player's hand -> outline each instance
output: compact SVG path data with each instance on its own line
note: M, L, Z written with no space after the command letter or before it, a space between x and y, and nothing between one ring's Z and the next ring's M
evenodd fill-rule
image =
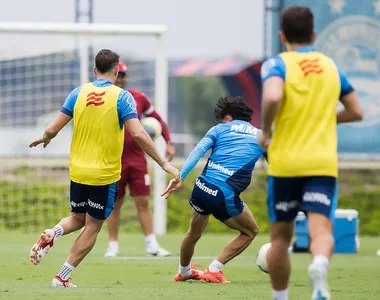
M172 161L175 155L176 151L174 145L170 143L168 143L166 149L166 158L169 162Z
M268 150L269 145L270 143L270 139L272 135L272 132L262 132L258 137L258 141L260 145L264 150Z
M166 173L171 174L178 182L180 179L180 173L178 169L173 166L168 162L165 162L161 167Z
M44 135L43 137L32 142L29 146L29 148L32 148L38 146L39 144L43 144L43 147L46 148L49 143L50 145L51 139Z
M168 199L172 193L180 188L183 182L182 180L172 179L169 183L167 187L164 192L163 192L161 196L165 196L165 199Z

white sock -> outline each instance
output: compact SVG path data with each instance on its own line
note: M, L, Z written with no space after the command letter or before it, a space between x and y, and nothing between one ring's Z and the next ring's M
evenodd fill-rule
M192 273L191 269L191 265L185 266L181 266L179 263L179 267L178 272L182 277L186 277L191 275Z
M325 267L327 269L329 265L329 261L328 258L322 255L316 255L313 260L312 264L315 265L321 265Z
M280 291L272 290L272 292L273 300L288 300L288 289L287 289Z
M60 270L58 274L59 277L64 280L68 280L70 278L71 274L75 269L75 267L74 267L67 262L66 261Z
M216 260L214 260L210 265L208 269L209 269L209 271L213 273L217 273L217 272L221 271L224 265L220 262Z
M109 251L110 250L113 252L118 252L119 250L119 246L118 241L109 241L108 244Z
M157 241L156 236L155 234L151 234L145 237L146 247L148 249L155 249L159 248L159 245Z
M64 232L63 228L59 225L57 225L52 229L55 231L55 235L54 240L55 240L61 236L62 236Z

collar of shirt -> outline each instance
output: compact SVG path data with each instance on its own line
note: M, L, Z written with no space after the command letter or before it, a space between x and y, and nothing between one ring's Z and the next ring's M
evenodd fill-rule
M311 45L307 45L309 46L304 46L294 50L294 51L299 52L312 52L314 51L314 47Z
M112 84L109 80L103 79L97 79L91 83L93 84L93 85L97 87L106 87L110 85L112 85Z

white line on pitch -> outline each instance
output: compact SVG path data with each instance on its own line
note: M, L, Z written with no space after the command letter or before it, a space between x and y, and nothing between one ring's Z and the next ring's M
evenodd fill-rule
M176 256L163 257L149 256L119 256L117 257L113 257L108 259L115 260L177 260L180 258ZM206 260L215 259L216 256L196 256L191 259L195 260ZM238 257L234 259L252 259L255 257L250 257L244 256L242 257Z

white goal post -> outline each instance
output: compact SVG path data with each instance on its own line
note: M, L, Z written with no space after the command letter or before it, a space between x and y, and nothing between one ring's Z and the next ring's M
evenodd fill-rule
M61 36L68 35L77 37L79 42L80 64L80 83L78 85L89 81L89 56L88 47L89 43L88 39L92 36L124 36L137 35L152 36L156 37L157 45L155 61L155 75L154 98L155 107L165 121L167 120L168 104L168 64L167 33L168 29L166 25L134 25L130 24L70 23L54 23L4 22L0 24L0 33L13 34L36 34ZM156 234L166 234L166 200L160 197L161 192L166 188L166 175L157 164L155 164L154 173L154 226ZM157 141L157 145L162 155L165 153L165 146L162 139ZM71 92L68 89L67 93ZM37 136L40 133L36 132Z

